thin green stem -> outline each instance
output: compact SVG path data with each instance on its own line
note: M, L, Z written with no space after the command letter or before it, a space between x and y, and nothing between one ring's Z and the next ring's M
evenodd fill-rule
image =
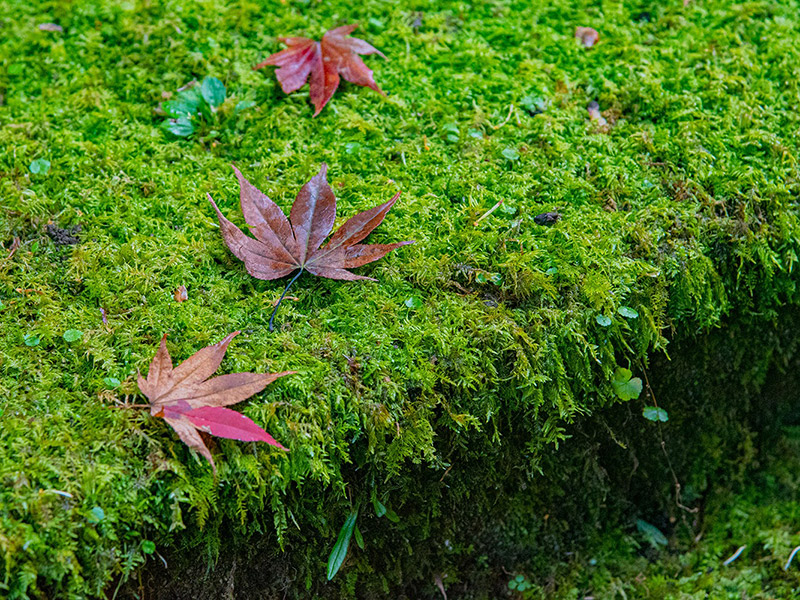
M299 271L286 286L275 307L269 321L269 330L270 332L274 331L273 323L275 316L282 301L293 284L300 276L303 272L305 270L301 267Z

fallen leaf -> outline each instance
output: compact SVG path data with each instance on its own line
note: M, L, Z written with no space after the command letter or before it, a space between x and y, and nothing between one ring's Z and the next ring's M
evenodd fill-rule
M185 302L188 298L188 293L186 288L183 284L175 290L174 295L174 299L178 302Z
M599 40L600 35L598 31L590 27L577 26L575 32L575 37L584 47L589 48L593 47Z
M294 202L288 219L277 205L253 185L234 167L240 186L240 204L245 219L256 239L250 238L223 216L209 194L208 198L217 214L223 239L233 254L244 262L248 273L259 279L272 280L284 277L299 269L297 275L289 282L281 297L285 296L293 282L305 271L320 277L343 280L376 280L355 274L347 270L378 260L393 250L414 242L409 241L387 244L360 244L382 221L400 196L399 192L388 202L353 216L336 231L325 246L320 247L332 230L336 216L336 198L326 179L327 166L323 163L318 174L302 187Z
M209 378L218 368L226 352L229 342L240 332L236 331L218 343L200 350L174 369L171 358L166 346L166 333L162 339L158 352L152 361L146 379L139 374L138 381L139 389L150 401L151 415L161 417L174 429L183 442L206 458L216 473L215 463L198 430L220 437L248 441L263 441L283 450L287 450L270 435L247 417L225 407L242 401L265 388L270 383L294 371L276 373L236 373Z
M303 87L310 75L310 98L315 107L314 117L318 115L337 89L340 81L340 76L354 84L369 87L382 94L383 93L374 81L373 74L358 55L378 54L381 58L386 58L380 51L361 39L346 37L356 29L357 25L347 25L327 31L320 42L301 37L286 37L278 38L289 47L272 55L262 62L254 66L254 70L270 65L280 67L274 72L284 92L289 94Z

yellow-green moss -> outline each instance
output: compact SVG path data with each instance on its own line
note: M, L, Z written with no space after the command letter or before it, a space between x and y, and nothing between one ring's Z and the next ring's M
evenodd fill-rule
M264 547L310 557L301 576L312 587L324 576L324 555L351 504L377 496L397 511L406 503L407 521L375 530L384 542L453 508L430 499L431 513L411 517L418 469L445 481L454 453L469 451L477 473L490 472L508 459L531 476L546 466L542 457L569 438L573 421L615 402L609 378L618 364L637 371L673 337L688 337L739 320L771 324L784 304L797 304L798 210L798 5L794 2L632 4L528 1L308 2L23 2L0 0L0 356L0 591L12 598L94 596L143 561L143 539L163 550L200 540L212 558L223 531L227 537L264 535ZM280 332L268 333L267 320L283 283L252 280L223 244L204 194L211 191L226 214L237 214L232 162L285 209L322 160L328 163L342 218L404 192L372 241L418 240L364 270L380 283L343 283L302 276L279 317ZM165 332L177 361L238 328L244 332L231 347L220 372L293 369L299 373L274 384L241 409L292 449L287 455L239 442L218 442L220 481L157 420L113 404L136 390L135 379ZM327 27L350 22L390 59L366 58L386 96L346 83L316 120L303 91L286 97L270 73L250 66L281 47L277 35L320 35ZM165 93L208 75L218 76L238 99L254 99L258 105L186 141L166 136L156 110ZM43 228L81 224L80 245L56 247ZM571 37L577 24L598 28L602 41L589 51ZM585 106L595 98L614 126L606 133L590 122ZM554 228L536 226L533 216L556 208L564 217ZM462 503L484 495L461 473ZM37 157L52 163L46 175L28 171ZM171 292L185 284L190 300L176 304ZM365 558L342 582L372 570ZM372 581L409 576L387 568ZM61 338L68 328L85 333L76 343ZM472 223L502 199L504 205L477 225ZM41 31L38 23L59 23L64 32ZM781 354L776 344L764 343L762 355ZM621 306L634 308L638 319L619 315ZM597 323L598 314L612 318L609 328ZM123 382L110 390L106 376ZM433 567L420 558L420 573Z

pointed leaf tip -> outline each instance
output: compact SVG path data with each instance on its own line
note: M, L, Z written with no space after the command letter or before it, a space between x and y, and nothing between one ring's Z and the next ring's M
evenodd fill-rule
M199 429L215 436L242 441L262 441L285 450L283 446L258 425L246 416L233 410L221 407L212 407L208 406L194 409L186 413L186 416L193 425Z

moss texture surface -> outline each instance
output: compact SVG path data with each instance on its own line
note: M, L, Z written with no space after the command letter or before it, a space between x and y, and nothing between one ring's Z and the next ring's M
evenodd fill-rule
M415 564L356 553L333 583L325 586L325 559L348 512L360 502L367 547L419 553L439 524L481 528L453 517L464 503L491 506L506 467L528 482L559 471L558 452L581 422L618 402L610 380L618 365L641 377L651 358L669 352L668 339L693 337L729 323L745 323L750 337L729 341L755 354L735 372L756 389L787 345L777 317L784 306L798 304L800 23L796 2L597 3L593 2L191 2L1 2L0 7L0 420L0 594L15 598L99 596L144 562L152 541L165 555L180 547L213 560L226 543L256 543L281 561L290 593L351 596L369 582L377 590L420 579L416 594L438 593L432 583L445 534ZM267 320L284 283L253 280L223 244L205 192L240 226L233 162L284 209L324 160L344 217L404 194L370 241L418 240L361 272L380 283L343 283L302 276L278 318L279 331L268 333ZM160 421L116 405L131 393L164 332L176 361L241 329L219 372L297 370L240 408L291 450L287 455L242 442L215 442L219 479ZM251 66L281 48L277 35L320 36L328 27L348 23L390 59L366 58L387 96L346 84L315 120L305 90L285 97L270 71L251 71ZM157 109L165 94L206 76L219 77L234 98L190 140L164 133ZM579 24L600 30L600 44L585 50L572 37ZM80 227L78 244L57 244L45 227ZM395 524L369 514L374 498L401 515ZM554 227L537 226L532 217L556 209L564 216ZM597 100L609 125L590 121L586 106ZM46 173L29 168L36 158L51 162ZM188 301L177 303L172 291L187 287ZM628 410L639 420L645 395ZM256 107L235 113L240 100L253 100ZM42 31L40 23L58 23L63 32ZM475 221L500 200L504 204L476 225ZM84 333L74 342L63 337L71 328ZM711 455L712 470L726 460Z

